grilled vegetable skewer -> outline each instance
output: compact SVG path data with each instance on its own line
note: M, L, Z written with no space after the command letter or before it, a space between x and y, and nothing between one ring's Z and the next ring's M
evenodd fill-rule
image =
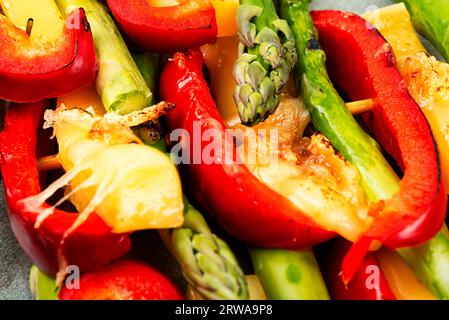
M225 242L213 234L202 215L184 199L184 223L182 227L169 230L161 230L160 234L167 247L175 257L180 265L186 278L194 290L203 297L210 300L244 300L248 299L248 290L244 275L233 253ZM159 56L151 54L139 54L133 56L147 83L157 85ZM162 139L157 145L161 151L166 152L165 143Z
M281 0L281 14L288 22L295 36L298 55L298 61L295 69L296 85L311 115L311 119L316 129L324 134L331 142L334 147L342 153L345 158L356 166L361 175L361 183L368 197L372 201L387 198L398 189L397 185L398 179L383 156L375 140L370 137L358 124L345 106L344 102L335 89L327 74L325 62L326 57L324 51L320 49L315 28L309 14L308 7L309 0ZM379 179L380 175L384 179Z
M282 16L286 18L291 26L296 39L299 59L297 66L298 86L302 89L302 93L311 112L312 120L318 129L326 134L337 149L358 168L364 181L363 186L367 194L372 201L389 198L399 189L398 179L394 172L383 158L378 148L371 138L358 128L354 120L350 117L338 101L341 101L327 77L327 73L325 69L325 53L313 43L318 44L315 30L308 12L308 0L281 0ZM413 270L426 270L424 256L430 259L437 258L429 252L437 250L443 254L444 250L438 249L446 245L439 234L425 246L407 249L409 254L404 258L420 256L424 259L408 259ZM439 283L447 287L445 278L435 274L418 272L424 283ZM323 106L334 106L340 105L337 109L338 115L331 116L330 109L323 108ZM359 149L359 145L366 145L368 150ZM317 91L317 87L330 89L323 91ZM353 131L349 131L347 125L353 123L352 127ZM371 157L363 159L365 154ZM441 298L446 298L446 295L440 295ZM441 292L433 292L437 295ZM368 170L367 164L371 166ZM343 137L349 133L348 137Z
M205 299L215 300L219 299L244 300L248 299L248 290L244 275L233 253L225 242L212 233L202 215L188 203L185 198L184 211L184 225L179 228L168 230L161 230L161 236L169 250L173 253L175 257L180 264L185 276L194 289L202 295ZM53 169L62 168L57 156L45 157L47 168L51 167ZM32 287L35 292L48 292L47 287L47 282L32 283ZM31 274L36 275L42 272L35 267Z
M265 289L267 295L272 299L306 300L315 299L325 299L329 296L317 265L313 260L313 254L309 251L296 253L289 250L249 248L250 253L253 258L254 269L259 276L261 284ZM206 46L202 48L205 64L210 72L210 89L222 117L226 119L228 127L249 130L242 127L238 113L233 107L232 92L235 82L229 67L233 65L237 57L237 41L230 38L217 39L216 44ZM259 126L264 126L265 131L282 124L285 126L279 127L279 135L283 136L283 132L295 132L291 135L301 135L301 127L306 126L308 122L308 113L299 102L292 98L287 98L285 94L280 105L273 116L263 123L252 128L257 131ZM290 270L300 270L302 276L298 278L290 278L285 275ZM363 104L363 109L370 105L370 101L365 101L347 107L359 110ZM307 279L313 279L316 290L304 290L309 283ZM261 216L265 213L261 208L253 207L249 210ZM245 188L248 193L254 186ZM211 208L211 214L217 211ZM288 290L279 290L279 288L288 288ZM284 136L283 140L291 141ZM250 219L253 223L258 219ZM267 227L272 229L272 223ZM269 203L262 206L269 207ZM215 61L221 61L218 65ZM250 299L251 297L251 285L250 287ZM179 105L181 109L184 105Z
M394 65L393 52L383 37L369 28L366 21L355 15L336 12L314 12L313 17L321 36L321 44L329 51L333 53L329 58L328 64L336 83L342 87L352 98L368 97L375 98L373 114L365 116L365 122L386 150L392 155L403 171L399 191L388 198L378 212L372 227L353 247L343 264L343 272L349 274L354 270L354 259L358 260L363 247L368 245L370 239L378 239L389 248L394 249L416 246L430 240L427 244L434 245L435 236L443 225L446 213L447 198L440 172L438 152L428 124L418 106L409 95L403 79ZM354 47L338 47L335 41L339 37L348 37L357 44L361 51L356 51L351 61L344 57ZM355 71L359 72L360 82L354 78L345 79L344 75ZM442 283L448 281L443 277L429 273L428 276ZM413 248L420 255L419 248ZM377 55L380 49L384 54ZM377 179L384 179L379 174ZM424 259L420 259L420 263L424 263ZM375 205L372 212L376 213Z

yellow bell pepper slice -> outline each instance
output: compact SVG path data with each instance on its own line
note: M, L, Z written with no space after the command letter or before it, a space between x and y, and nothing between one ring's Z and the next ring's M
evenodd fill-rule
M436 298L418 279L411 269L406 264L396 252L384 248L377 252L376 255L383 273L393 293L398 300L436 300Z
M211 79L211 91L221 115L226 119L231 118L235 115L237 111L233 97L233 93L236 83L232 72L235 61L238 56L238 47L239 41L237 36L232 37L226 37L217 39L216 43L202 46L201 48Z
M218 37L228 37L233 36L237 34L236 13L237 9L239 5L239 0L211 0L216 12L217 25L218 29Z

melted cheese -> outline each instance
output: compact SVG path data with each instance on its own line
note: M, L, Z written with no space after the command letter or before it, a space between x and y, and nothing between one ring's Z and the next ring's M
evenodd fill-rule
M226 119L229 126L243 130L245 137L236 137L241 143L237 150L247 166L256 177L272 189L287 198L306 214L326 229L336 231L348 240L355 241L371 222L371 218L367 215L368 205L359 183L359 175L355 168L336 154L324 136L315 135L312 139L302 138L304 130L309 122L309 114L299 99L291 97L287 94L283 95L281 103L276 112L265 121L250 129L245 129L240 123L233 97L235 82L232 71L237 55L238 37L227 38L219 38L215 44L204 46L202 50L211 78L211 90L221 115ZM278 146L272 144L270 129L276 129L278 134ZM267 138L254 141L253 137L259 137L258 129L264 129ZM289 91L293 95L295 90L290 82Z
M129 128L114 120L115 116L107 115L103 118L95 113L93 109L84 112L84 108L93 106L97 109L101 109L101 103L93 88L85 88L72 95L59 99L59 106L56 111L47 110L45 114L46 127L53 127L59 148L58 157L66 173L39 194L23 200L29 211L39 213L38 223L40 223L53 213L56 206L69 198L80 213L76 221L69 230L73 232L94 210L114 232L120 233L146 229L161 229L181 226L183 222L183 201L181 184L177 170L167 155L142 143ZM59 189L64 187L66 193L55 206L43 210L41 205ZM68 103L68 107L62 106L62 102Z

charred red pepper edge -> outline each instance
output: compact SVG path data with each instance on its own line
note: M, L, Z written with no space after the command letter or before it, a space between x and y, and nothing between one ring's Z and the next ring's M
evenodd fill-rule
M341 264L343 259L351 247L351 243L343 239L338 239L324 245L317 252L317 256L320 267L323 272L323 276L332 299L337 300L397 300L389 285L381 269L377 258L372 254L366 255L360 267L356 273L353 279L349 284L345 285L341 276Z
M403 171L403 176L400 183L400 190L390 199L381 202L377 205L378 213L371 228L352 248L343 262L343 275L346 280L351 280L373 240L378 240L391 249L418 245L432 238L440 229L445 220L447 199L443 181L441 177L438 151L429 126L421 110L408 93L403 79L395 67L395 57L390 46L375 28L371 26L362 18L352 13L337 11L316 11L311 14L318 30L320 43L328 55L328 70L334 82L354 100L370 98L374 101L373 112L365 114L364 119L370 129L386 151L392 155Z
M145 49L154 52L173 52L197 47L207 43L214 43L217 33L217 25L214 6L207 0L182 0L179 5L164 7L157 7L150 5L147 0L107 0L108 5L116 21L129 38Z
M202 74L203 59L200 51L190 51L186 53L176 53L166 66L161 77L161 95L163 99L176 104L176 108L168 114L168 123L171 130L181 128L187 131L192 138L184 136L181 140L184 153L190 151L190 164L183 167L184 176L193 195L203 208L213 215L226 230L245 243L261 247L288 248L305 248L322 242L334 236L335 234L324 230L296 207L286 198L272 190L254 176L245 165L232 160L235 156L234 144L229 132L225 132L225 125L210 94L209 88ZM192 160L211 143L215 145L215 150L223 150L213 155L212 164L200 163L195 165ZM218 132L220 137L211 141L193 141L196 129L204 133L208 128ZM197 149L192 145L196 142L200 145Z
M38 101L48 98L52 98L69 94L82 87L90 85L95 81L98 70L98 65L92 35L83 9L78 9L68 18L62 36L66 40L57 44L57 50L45 55L31 56L21 50L15 50L14 39L7 32L12 26L7 18L2 18L0 29L0 98L11 101L24 103ZM17 32L25 33L17 28Z
M60 242L66 230L70 228L77 218L77 214L56 210L53 215L47 218L39 228L35 229L37 214L25 210L20 200L39 193L41 190L36 156L37 138L37 131L42 122L43 111L50 104L46 101L36 103L10 106L6 116L4 129L0 135L0 162L6 200L9 210L9 218L14 233L20 244L26 253L41 270L50 275L55 275L58 270L58 252L60 248ZM76 265L83 271L91 271L99 269L111 261L120 257L130 249L130 240L127 234L112 234L110 229L96 214L92 214L84 224L66 239L61 252L69 264Z

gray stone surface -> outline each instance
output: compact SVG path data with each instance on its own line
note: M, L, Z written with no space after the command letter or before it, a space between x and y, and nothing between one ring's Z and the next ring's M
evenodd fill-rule
M365 12L373 9L376 7L382 7L393 3L395 1L387 0L314 0L311 4L311 9L321 10L326 9L346 10L355 12L359 14L363 14Z
M0 192L0 299L30 299L31 297L28 287L28 273L31 263L21 249L10 228L4 200L3 183L0 186L1 191Z

